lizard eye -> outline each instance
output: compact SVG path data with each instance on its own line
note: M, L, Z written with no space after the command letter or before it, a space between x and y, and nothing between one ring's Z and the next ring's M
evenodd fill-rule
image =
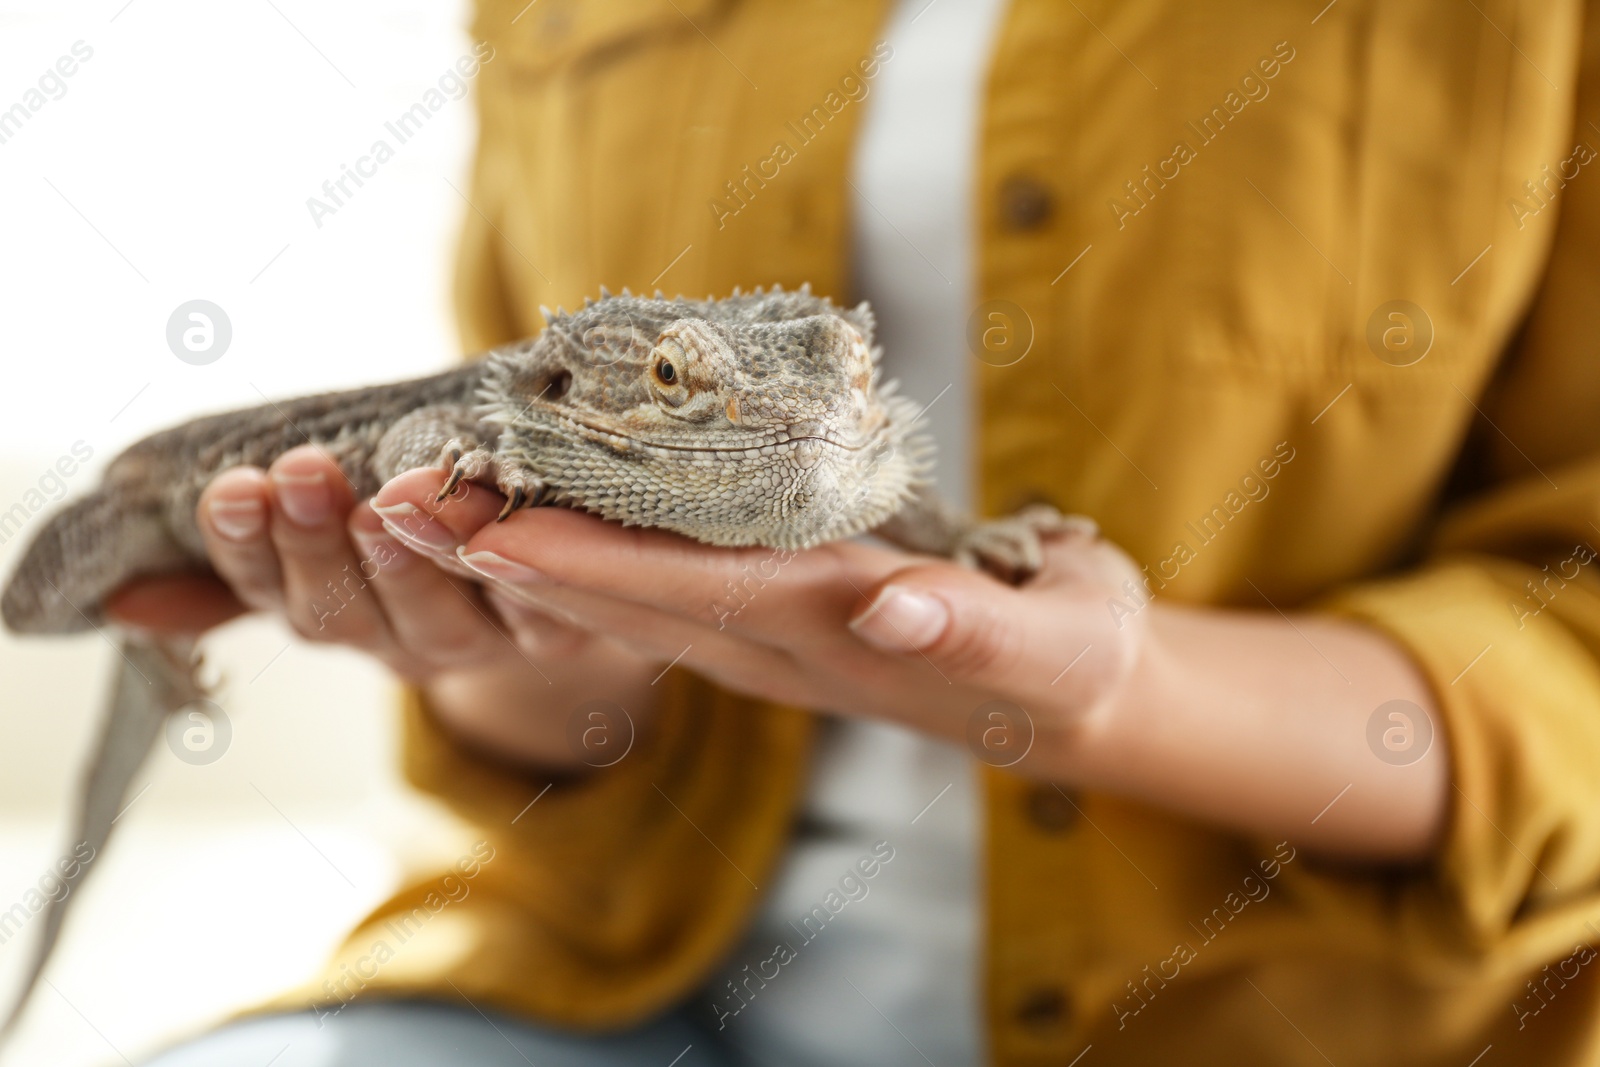
M662 340L655 350L649 371L654 393L659 401L672 408L679 408L690 400L691 392L685 379L685 371L689 353L677 338L669 337Z

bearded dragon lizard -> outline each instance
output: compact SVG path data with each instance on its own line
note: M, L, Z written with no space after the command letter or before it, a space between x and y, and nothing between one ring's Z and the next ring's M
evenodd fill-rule
M407 469L442 464L449 472L441 500L464 480L495 487L507 497L502 520L520 507L550 504L579 508L616 522L666 529L712 545L800 549L869 531L906 549L953 558L1018 582L1040 568L1042 536L1093 525L1039 505L1002 520L979 522L953 512L930 490L931 446L920 430L921 411L880 376L870 307L841 308L801 287L696 301L603 294L572 313L544 311L548 326L539 336L489 352L485 358L431 377L293 400L199 419L150 436L112 460L98 489L56 514L31 543L0 599L0 617L18 634L63 634L108 626L102 606L130 578L206 565L195 507L210 479L241 463L264 467L294 446L313 443L334 459L361 499ZM76 838L98 851L167 715L204 695L194 677L187 642L122 635L119 675L85 786ZM52 903L21 997L0 1033L11 1028L47 959L72 894Z

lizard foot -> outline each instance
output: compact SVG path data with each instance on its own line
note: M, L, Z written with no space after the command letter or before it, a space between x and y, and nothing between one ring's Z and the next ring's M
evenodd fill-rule
M526 469L503 463L493 450L482 446L470 447L460 438L452 438L442 448L440 462L451 473L436 496L436 503L456 493L464 480L491 483L506 496L506 503L497 517L497 521L502 521L518 508L541 504L547 495L547 485Z
M1029 506L1010 516L978 523L961 536L954 550L954 558L963 565L986 571L1012 584L1019 584L1039 571L1043 564L1043 539L1053 535L1093 538L1098 536L1098 526L1091 518L1075 515L1064 515L1050 505L1038 504Z
M547 498L549 486L527 469L501 467L497 472L496 485L506 497L506 503L495 521L503 521L519 508L539 506Z
M440 465L449 471L449 477L436 496L435 501L439 502L456 493L462 481L476 480L496 468L495 456L492 450L482 446L470 447L460 438L452 438L441 448Z

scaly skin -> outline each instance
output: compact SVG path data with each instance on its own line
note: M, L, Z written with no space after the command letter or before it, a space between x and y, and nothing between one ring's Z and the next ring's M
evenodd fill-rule
M604 295L575 312L550 314L543 334L490 352L484 360L433 377L276 403L196 420L142 440L111 462L101 488L57 514L30 546L0 601L5 625L17 632L64 633L99 625L103 600L134 576L205 565L194 508L213 476L240 463L265 467L291 447L311 442L328 451L363 498L400 471L440 463L453 467L452 480L482 481L506 493L508 507L553 503L580 508L621 523L665 528L710 544L802 548L872 530L910 549L960 558L1015 580L1037 567L1039 534L1071 522L1046 509L983 525L953 514L925 490L931 447L918 431L918 408L878 378L873 318L866 304L844 310L803 290L772 290L701 302Z

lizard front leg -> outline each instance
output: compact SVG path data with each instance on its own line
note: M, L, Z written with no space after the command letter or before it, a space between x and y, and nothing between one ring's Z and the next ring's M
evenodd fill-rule
M874 535L909 550L951 558L965 566L983 570L1008 583L1019 584L1043 568L1043 539L1053 535L1098 536L1098 526L1090 517L1064 514L1048 504L1029 505L1012 515L983 521L957 511L929 487L922 487L902 509L873 531Z
M436 499L442 500L456 492L463 480L496 487L508 500L497 518L503 520L519 507L536 505L545 495L546 485L523 466L508 462L495 451L499 428L479 421L471 405L440 405L419 409L396 421L384 434L372 461L379 480L384 482L409 468L438 466L450 473Z

